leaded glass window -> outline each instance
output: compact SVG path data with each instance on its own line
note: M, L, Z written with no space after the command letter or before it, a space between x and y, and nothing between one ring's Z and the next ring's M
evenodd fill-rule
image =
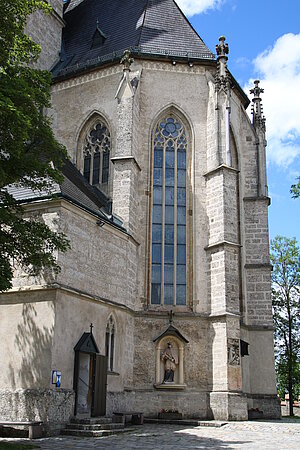
M91 185L108 184L109 174L110 148L111 144L110 133L107 127L104 123L98 121L89 131L86 136L83 153L84 160L83 165L83 175Z
M175 116L170 114L158 123L154 133L153 176L152 231L151 291L151 304L186 305L186 244L187 240L186 225L186 210L187 206L186 191L187 163L187 138L186 131L181 121Z

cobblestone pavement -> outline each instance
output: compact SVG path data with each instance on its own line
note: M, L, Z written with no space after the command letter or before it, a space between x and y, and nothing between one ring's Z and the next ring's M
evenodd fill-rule
M114 436L98 438L86 438L58 437L46 438L33 441L19 439L18 442L31 443L40 446L40 450L93 450L97 449L124 450L140 449L145 450L210 449L257 449L271 450L278 449L300 449L300 421L292 420L283 420L281 421L258 421L229 423L219 428L207 427L186 427L171 425L143 425L130 432ZM6 439L0 439L1 443Z

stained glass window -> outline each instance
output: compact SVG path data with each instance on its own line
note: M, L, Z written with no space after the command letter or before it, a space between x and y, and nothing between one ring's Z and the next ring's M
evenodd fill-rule
M84 157L83 175L91 185L108 184L109 174L110 148L111 144L110 133L106 125L98 121L89 131L86 136L83 153Z
M151 272L151 304L180 305L186 305L186 244L187 240L186 225L186 213L187 201L186 197L187 139L185 128L180 120L174 115L170 114L158 123L155 129L154 140L153 168L152 225L152 249Z

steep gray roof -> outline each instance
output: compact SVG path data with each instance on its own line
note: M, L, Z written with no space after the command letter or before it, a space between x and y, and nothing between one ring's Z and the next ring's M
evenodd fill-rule
M125 49L130 49L133 54L147 56L207 60L214 60L214 55L207 47L173 0L71 0L66 8L64 17L66 25L63 31L63 39L61 57L60 61L53 71L54 77L60 77L108 62L120 58ZM97 28L104 39L96 40Z
M46 190L38 191L33 191L31 188L14 185L8 186L6 189L19 203L26 203L43 199L49 199L53 197L64 198L82 208L97 215L106 222L122 228L122 221L117 218L110 213L111 206L109 198L101 191L97 187L91 186L70 160L67 160L62 169L63 180L61 184L53 183L51 187L50 192Z

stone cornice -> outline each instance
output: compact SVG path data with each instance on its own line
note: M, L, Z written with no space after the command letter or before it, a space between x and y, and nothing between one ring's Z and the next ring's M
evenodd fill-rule
M191 66L190 66L186 63L177 63L174 65L170 62L146 61L142 61L142 65L144 69L156 71L173 72L179 73L198 74L204 74L205 72L205 68L201 65L195 64L195 63Z
M251 331L274 331L274 326L270 325L266 325L252 324L254 325L249 324L241 323L241 329L245 329Z
M226 171L232 172L238 174L240 171L232 167L228 166L224 164L221 164L221 165L205 173L203 176L207 178L208 177L216 174L221 171L225 170Z
M104 68L99 69L99 68L92 70L89 72L82 75L78 75L72 78L62 81L54 81L51 91L53 93L80 85L113 75L118 74L123 74L123 70L122 66L118 63L119 64L114 65Z
M264 268L272 270L273 268L273 266L269 263L249 263L244 265L245 269L259 269Z

